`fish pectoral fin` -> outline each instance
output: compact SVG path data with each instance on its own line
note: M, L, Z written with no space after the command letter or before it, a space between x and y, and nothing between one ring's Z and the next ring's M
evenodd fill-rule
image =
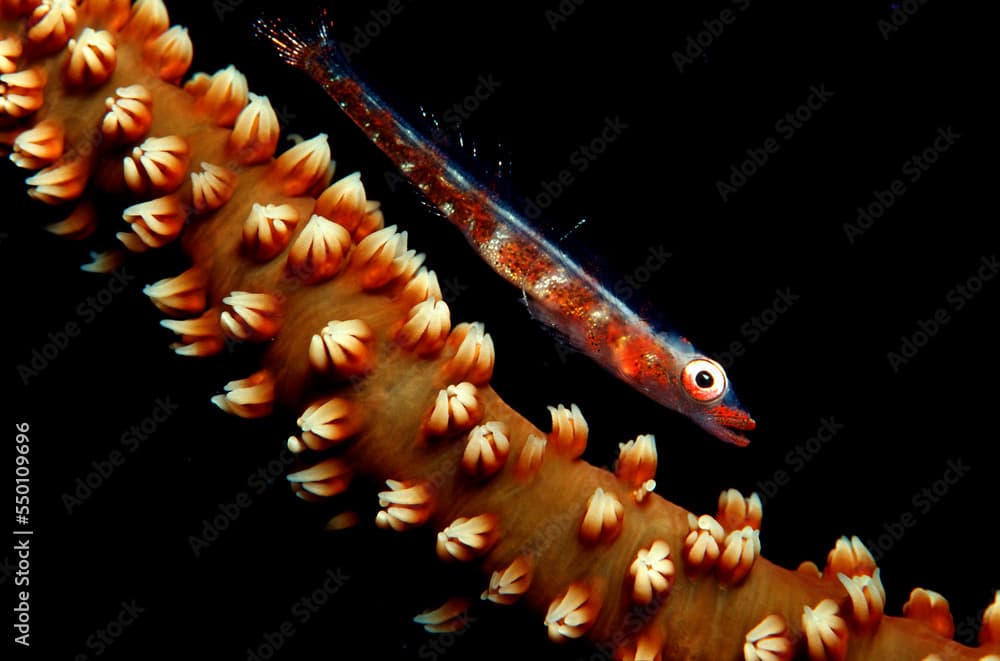
M522 299L532 319L539 323L550 335L556 339L561 346L559 352L563 354L572 353L581 353L580 349L576 347L571 334L564 328L564 321L555 313L527 295L526 291L522 287Z

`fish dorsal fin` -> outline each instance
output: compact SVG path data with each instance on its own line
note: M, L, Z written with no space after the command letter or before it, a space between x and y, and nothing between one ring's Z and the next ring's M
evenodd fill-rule
M585 215L577 220L575 224L563 233L558 239L556 243L561 246L564 242L580 232L589 219Z

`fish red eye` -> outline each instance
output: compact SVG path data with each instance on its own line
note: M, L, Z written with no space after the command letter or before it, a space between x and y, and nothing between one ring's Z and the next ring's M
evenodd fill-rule
M726 394L727 386L727 380L723 368L716 362L706 358L699 358L691 361L684 368L681 376L684 389L691 398L702 403L708 403L719 399Z

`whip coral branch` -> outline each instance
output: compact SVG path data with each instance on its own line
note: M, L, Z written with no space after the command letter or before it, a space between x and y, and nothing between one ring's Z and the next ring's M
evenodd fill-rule
M890 659L995 661L1000 652L996 605L985 615L979 648L952 642L946 601L925 590L910 596L905 618L888 614L879 568L858 538L838 542L823 568L784 569L768 561L760 499L726 491L717 511L692 513L652 492L661 452L650 434L622 444L615 473L581 459L591 441L586 412L575 404L552 404L550 425L541 429L508 405L489 385L498 355L516 342L492 336L487 327L456 318L442 297L434 264L425 264L417 233L367 199L360 175L334 173L327 136L321 134L281 153L271 102L248 91L246 79L233 68L186 79L195 48L183 27L170 27L160 1L107 2L0 4L0 120L18 166L27 170L28 195L73 214L97 191L128 196L116 221L122 251L151 254L179 242L191 263L143 290L178 337L173 349L184 357L223 354L231 343L260 354L260 364L218 385L214 404L240 419L272 418L286 422L289 450L298 466L287 476L298 496L311 501L339 497L358 477L378 485L374 523L393 535L419 535L442 562L478 566L481 580L467 591L492 603L527 608L556 644L583 637L625 659L666 660ZM417 619L432 631L456 631L470 602L462 597ZM557 513L570 522L540 543L538 537ZM66 232L86 234L75 220Z

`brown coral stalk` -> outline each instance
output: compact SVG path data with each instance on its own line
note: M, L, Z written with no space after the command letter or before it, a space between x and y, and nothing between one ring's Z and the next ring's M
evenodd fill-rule
M557 642L585 636L629 659L985 659L1000 652L1000 623L993 607L984 624L983 648L968 648L946 639L947 606L925 595L912 596L907 619L882 615L885 599L877 570L862 545L843 540L822 571L781 569L761 557L758 503L729 493L717 514L696 516L650 492L657 459L649 437L625 447L617 476L579 459L588 437L586 421L577 407L552 407L552 429L539 429L503 402L488 383L493 366L492 337L452 317L433 277L400 228L384 227L379 207L368 202L357 176L333 184L336 194L320 196L330 184L330 153L323 135L270 159L276 140L274 113L229 73L178 88L192 56L184 30L163 26L159 2L126 3L86 2L71 16L18 18L15 3L7 3L0 30L26 43L25 57L6 47L17 71L4 74L4 121L16 130L56 121L66 149L55 163L26 162L43 170L29 179L32 195L46 203L72 203L90 184L139 196L123 215L129 227L118 236L126 249L140 253L180 240L196 270L152 289L155 304L175 320L179 353L210 356L232 341L266 345L259 371L236 376L215 400L222 409L248 419L272 413L298 420L288 444L304 466L290 478L305 499L331 498L345 489L355 473L388 483L380 498L379 525L396 530L425 525L436 534L436 553L445 562L477 562L484 571L481 591L499 603L524 602ZM424 616L425 624L449 631L463 601ZM94 50L91 61L58 49ZM566 523L554 531L549 524L556 516Z

